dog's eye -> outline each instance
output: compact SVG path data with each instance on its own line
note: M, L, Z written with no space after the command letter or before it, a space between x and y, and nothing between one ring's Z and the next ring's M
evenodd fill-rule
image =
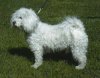
M22 19L22 17L18 17L21 19Z

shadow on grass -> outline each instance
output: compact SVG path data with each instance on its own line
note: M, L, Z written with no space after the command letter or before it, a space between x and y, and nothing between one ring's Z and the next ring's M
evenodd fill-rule
M34 54L30 51L31 50L25 47L20 47L22 48L12 48L8 50L10 54L20 56L22 56L26 58L31 61L34 61Z
M46 60L51 60L56 61L63 60L67 62L68 64L73 65L77 65L77 64L74 60L72 56L71 52L70 52L66 54L65 51L60 51L62 52L57 52L53 53L55 52L45 53L43 57L44 59L44 60L48 61ZM8 50L10 54L15 55L26 57L27 59L33 62L34 62L34 54L30 51L31 50L25 47L21 47L23 48L12 48Z

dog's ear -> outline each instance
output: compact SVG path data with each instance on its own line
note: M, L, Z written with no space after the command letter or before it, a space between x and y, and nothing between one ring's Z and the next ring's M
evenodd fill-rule
M26 8L25 13L26 18L28 15L28 18L31 14L35 14L35 12L30 8L31 9L27 9Z
M29 15L29 13L26 9L24 15L27 16Z

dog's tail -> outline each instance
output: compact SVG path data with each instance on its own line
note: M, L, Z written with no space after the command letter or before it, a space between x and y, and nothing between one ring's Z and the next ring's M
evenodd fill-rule
M67 21L67 25L68 23L71 28L79 29L84 31L85 29L82 21L79 19L75 17L66 17L65 20L66 23Z

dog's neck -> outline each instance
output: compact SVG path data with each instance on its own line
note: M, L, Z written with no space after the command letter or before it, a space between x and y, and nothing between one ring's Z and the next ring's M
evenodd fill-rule
M28 34L34 33L38 26L38 24L32 26L33 28L26 30L28 29L24 29L24 31L27 35Z
M34 27L33 30L29 31L25 31L25 35L30 35L32 33L36 33L40 31L44 28L45 30L45 27L49 26L49 24L39 21L35 26L32 27ZM41 29L41 27L42 27L42 28Z

